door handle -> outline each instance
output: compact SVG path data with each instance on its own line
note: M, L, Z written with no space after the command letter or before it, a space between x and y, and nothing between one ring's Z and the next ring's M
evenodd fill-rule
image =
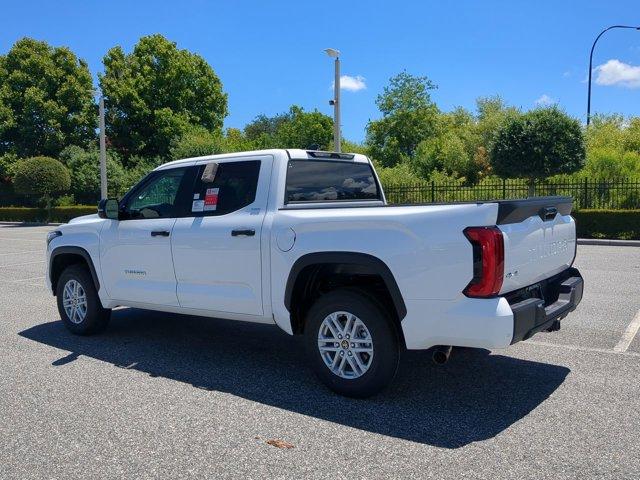
M231 233L232 236L254 236L255 234L255 230L253 229L233 229Z
M171 234L170 233L169 231L152 231L151 234L152 237L159 236L167 237Z

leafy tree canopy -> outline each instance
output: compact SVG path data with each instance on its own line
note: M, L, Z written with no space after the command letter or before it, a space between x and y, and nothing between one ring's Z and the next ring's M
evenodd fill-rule
M436 119L439 112L435 104L431 99L429 92L437 87L426 77L417 77L404 72L390 79L389 84L377 98L376 103L383 116L380 120L370 121L367 127L367 143L373 156L380 161L383 166L393 166L403 161L412 160L420 143L434 134L436 127Z
M97 195L100 191L99 149L95 147L85 149L78 146L69 146L60 153L59 159L69 170L71 181L70 191L78 201L87 196ZM124 168L115 152L107 150L107 164L108 190L109 196L118 197L125 193L131 185L128 173Z
M211 132L205 128L201 127L193 127L185 132L182 136L173 140L170 150L171 159L179 159L209 155L220 153L223 151L223 138L220 132Z
M173 141L195 126L200 126L212 133L220 130L227 112L227 95L223 92L221 82L211 67L201 56L181 49L161 35L157 34L141 38L130 54L125 54L121 47L117 46L109 50L104 59L105 73L99 76L100 85L106 98L107 116L107 133L110 143L127 158L135 154L151 157L156 156L167 157Z
M6 55L0 55L0 153L11 152L21 157L37 155L48 155L55 156L68 144L85 145L94 138L97 119L92 89L92 79L87 64L66 47L52 47L45 42L24 38L15 43Z
M496 174L505 178L541 178L557 174L566 174L578 171L585 163L585 145L580 123L555 107L535 109L520 116L508 118L497 132L491 151L491 163Z
M306 113L301 106L292 105L289 112L270 117L260 115L244 128L244 136L257 148L300 148L305 149L315 144L321 149L331 149L333 134L333 122L332 118L316 110Z

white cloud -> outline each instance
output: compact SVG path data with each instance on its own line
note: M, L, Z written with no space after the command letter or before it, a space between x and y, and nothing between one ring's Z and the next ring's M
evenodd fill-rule
M557 101L551 97L546 94L543 94L542 96L535 100L534 104L537 106L542 106L544 107L552 105L557 103Z
M345 90L355 92L366 89L366 85L365 78L359 75L355 76L341 75L340 80L340 84L341 90ZM331 89L334 89L334 84L332 84Z
M563 72L562 76L565 78L567 78L571 76L571 72L570 70L566 70L568 71Z
M605 63L598 66L594 69L597 75L596 82L598 85L609 86L619 86L629 88L640 88L640 66L633 66L620 61L616 59L610 59Z

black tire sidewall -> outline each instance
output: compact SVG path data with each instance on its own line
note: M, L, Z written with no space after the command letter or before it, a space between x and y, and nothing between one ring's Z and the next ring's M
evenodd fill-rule
M57 303L60 316L63 322L68 329L75 334L84 335L95 333L103 329L106 325L109 319L109 315L110 311L103 308L99 298L92 278L87 269L82 266L76 265L72 265L63 271L57 283ZM63 293L64 287L68 281L74 279L83 287L87 300L87 313L83 321L79 323L75 323L71 321L65 311L63 304Z
M387 386L395 376L398 367L400 354L400 344L397 331L385 309L373 298L364 293L354 289L343 289L327 293L318 299L308 312L305 328L305 344L307 356L314 371L325 384L335 392L346 396L363 398L373 395ZM318 349L317 340L320 327L327 315L337 311L345 311L356 315L367 327L372 337L374 348L372 364L365 374L355 379L344 379L331 372L324 362Z

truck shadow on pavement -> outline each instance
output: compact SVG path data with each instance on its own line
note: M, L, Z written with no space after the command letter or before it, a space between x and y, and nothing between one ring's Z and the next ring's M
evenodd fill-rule
M445 366L432 365L430 352L407 351L395 382L388 390L368 400L354 400L335 395L321 384L306 365L301 339L288 336L272 326L160 313L131 309L113 311L110 327L102 334L90 337L77 337L68 332L60 320L38 325L19 333L23 337L69 352L52 363L60 368L82 356L94 358L120 367L144 372L154 377L162 377L189 384L201 389L226 392L254 401L366 431L446 448L458 448L473 442L492 438L534 410L562 384L570 370L564 367L490 354L487 350L456 349Z

